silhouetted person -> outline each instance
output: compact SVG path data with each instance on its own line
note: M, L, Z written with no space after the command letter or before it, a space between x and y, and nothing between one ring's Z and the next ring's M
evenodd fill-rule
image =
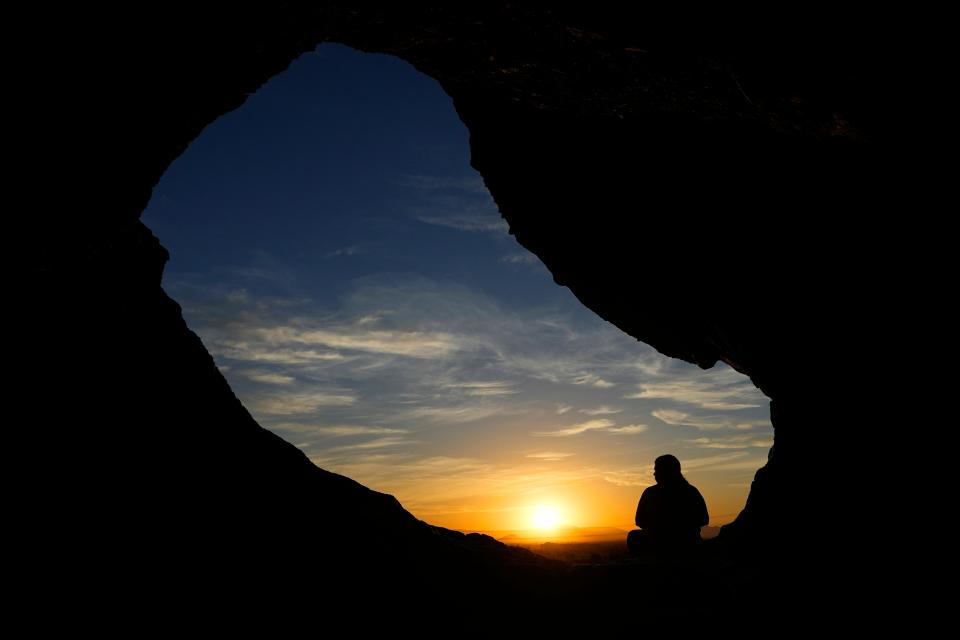
M628 548L633 555L681 552L692 549L700 540L700 528L708 524L709 518L704 499L698 490L686 480L682 474L679 460L672 455L666 454L655 459L654 476L656 484L645 489L638 503L635 521L640 530L631 531L627 537Z

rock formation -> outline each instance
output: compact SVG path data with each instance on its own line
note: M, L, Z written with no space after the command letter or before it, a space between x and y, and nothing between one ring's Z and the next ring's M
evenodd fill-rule
M595 2L573 12L516 2L385 4L297 2L151 5L129 15L118 9L60 9L32 21L46 25L22 50L31 63L16 86L28 109L13 123L17 162L28 170L28 266L18 316L31 354L17 373L30 416L14 427L24 548L44 548L34 559L41 575L64 571L78 587L90 574L107 574L116 583L140 585L179 576L196 595L215 585L241 591L279 585L305 568L373 591L403 590L411 572L421 572L416 584L439 596L474 584L475 598L488 586L519 583L503 566L522 567L541 581L555 566L419 523L393 499L313 466L297 449L256 425L159 283L167 252L137 218L165 169L210 122L235 107L298 56L326 40L398 56L441 82L470 132L472 159L516 238L591 310L664 354L708 367L721 360L747 375L772 399L776 452L755 480L747 508L725 537L749 555L782 557L796 522L811 518L840 533L851 495L810 471L841 460L852 451L850 394L864 374L872 311L883 282L882 229L870 221L871 207L893 197L888 129L876 108L880 71L863 17L772 9L763 16L727 13L685 15Z

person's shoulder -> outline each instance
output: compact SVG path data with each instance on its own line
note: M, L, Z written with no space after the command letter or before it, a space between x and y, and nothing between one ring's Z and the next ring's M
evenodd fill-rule
M691 494L696 495L702 497L702 494L697 487L690 483L687 483L688 490Z

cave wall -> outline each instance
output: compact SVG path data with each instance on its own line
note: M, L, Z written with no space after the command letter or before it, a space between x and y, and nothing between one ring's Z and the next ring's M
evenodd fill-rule
M537 3L492 2L409 7L370 3L163 4L155 12L60 8L46 30L23 47L32 64L17 87L28 100L16 132L18 165L32 170L26 215L31 256L24 279L22 327L33 354L23 363L21 397L40 413L15 432L24 484L35 490L22 508L43 525L26 529L86 568L91 547L101 559L174 549L154 562L159 569L174 556L214 555L223 563L257 544L291 564L330 519L346 519L378 531L389 530L397 548L425 548L434 537L391 499L312 466L297 450L255 425L159 283L167 252L137 218L165 169L212 120L233 108L298 56L326 40L400 57L441 82L470 132L471 157L517 240L540 257L558 281L602 317L667 355L709 367L721 359L748 376L772 399L776 454L755 482L746 511L727 534L769 554L774 537L811 512L842 520L848 496L809 471L825 459L836 461L854 449L849 398L865 367L867 312L876 289L873 208L891 195L885 125L873 108L879 74L862 16L833 14L830 21L788 8L759 15L668 12L595 3L575 11L548 9Z

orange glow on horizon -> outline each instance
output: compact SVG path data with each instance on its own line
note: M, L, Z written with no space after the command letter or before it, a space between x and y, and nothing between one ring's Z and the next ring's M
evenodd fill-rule
M589 479L562 484L549 475L544 482L545 486L526 491L535 495L520 501L504 492L485 495L477 491L481 478L472 477L461 487L448 483L444 488L458 490L444 496L450 503L431 502L422 511L416 501L410 501L409 508L418 518L430 523L465 532L479 532L507 542L588 542L624 539L628 531L636 528L633 520L637 503L645 486L620 486ZM735 519L745 497L745 488L727 488L722 492L714 491L704 479L690 474L703 489L711 517L710 526L717 527ZM435 487L425 483L416 487L425 496L436 496ZM475 492L460 503L457 498L469 492ZM533 474L523 474L523 480L529 480ZM502 483L504 475L499 475L496 480Z
M542 420L506 419L501 440L495 444L480 429L463 431L471 439L471 456L433 456L406 463L403 457L389 453L364 454L356 460L333 464L319 455L314 461L320 466L354 479L377 491L395 496L402 506L419 519L430 524L467 533L478 532L508 542L624 540L628 532L636 527L634 517L639 499L644 490L655 482L652 462L659 450L628 451L628 446L640 447L642 434L622 443L623 454L612 455L599 445L609 446L600 436L547 444L533 450L535 454L549 454L552 459L529 456L524 447L529 433L556 431L554 416L544 416ZM684 476L704 494L712 528L732 521L744 506L753 475L766 462L766 451L745 452L721 450L696 456L690 453L681 459L688 466ZM394 435L388 436L382 444L393 446Z

